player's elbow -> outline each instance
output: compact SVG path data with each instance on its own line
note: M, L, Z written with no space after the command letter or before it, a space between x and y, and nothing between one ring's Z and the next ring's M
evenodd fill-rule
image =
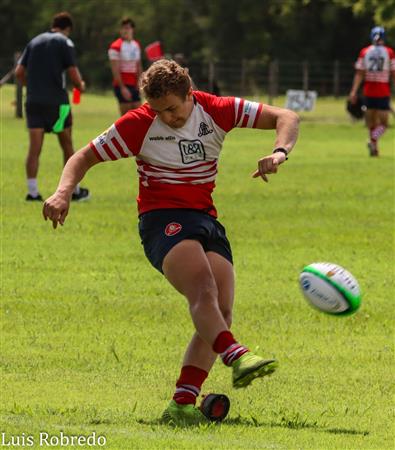
M23 66L19 64L18 64L15 69L14 74L17 79L21 82L24 80L25 70Z
M289 125L295 128L299 128L300 118L300 116L292 110L286 109L284 111L283 117Z

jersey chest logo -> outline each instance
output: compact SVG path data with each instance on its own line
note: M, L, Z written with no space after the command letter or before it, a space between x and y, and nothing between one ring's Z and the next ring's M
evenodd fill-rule
M179 148L181 153L182 161L185 165L191 163L198 161L205 161L205 152L203 144L201 141L196 139L197 140L179 140Z
M198 136L200 137L208 134L213 133L213 129L210 129L208 125L206 124L207 123L201 122L199 128Z

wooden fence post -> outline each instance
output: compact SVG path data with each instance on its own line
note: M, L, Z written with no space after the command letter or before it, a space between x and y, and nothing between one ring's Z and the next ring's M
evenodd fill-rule
M21 82L15 77L14 76L15 84L15 99L16 103L15 114L17 118L23 118L23 86ZM18 61L22 53L18 52L17 51L14 55L14 66L16 67Z
M338 98L339 94L340 76L339 65L339 61L335 59L334 64L333 83L333 94L335 98Z
M269 63L268 85L268 105L272 105L274 98L277 97L278 93L278 81L279 69L279 65L277 60L274 60Z
M215 71L214 62L212 61L209 62L208 73L208 88L210 93L213 93L214 89Z
M308 61L304 61L303 64L302 68L303 72L303 89L306 93L308 91L309 87L309 65Z
M246 95L246 85L247 65L247 61L244 59L242 59L241 64L241 69L240 88L240 96L242 97Z

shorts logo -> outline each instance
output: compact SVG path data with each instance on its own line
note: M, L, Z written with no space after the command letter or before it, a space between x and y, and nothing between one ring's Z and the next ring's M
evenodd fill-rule
M196 140L179 140L179 146L183 163L186 164L192 163L198 161L205 161L205 152L203 144L201 141L196 139Z
M173 236L180 232L182 228L182 225L178 223L174 222L172 222L168 224L165 229L165 234L168 236Z

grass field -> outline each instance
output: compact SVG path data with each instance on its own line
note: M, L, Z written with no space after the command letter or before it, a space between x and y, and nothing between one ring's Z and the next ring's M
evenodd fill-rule
M271 152L274 133L234 129L227 138L222 155L215 199L221 221L226 227L233 248L237 278L234 333L243 343L265 356L278 358L281 368L269 379L258 380L246 390L232 391L229 370L218 362L202 390L227 393L232 403L229 417L223 425L174 430L157 422L172 393L180 362L192 329L186 303L146 261L138 238L135 200L137 181L133 160L97 165L81 184L91 189L92 200L83 204L73 204L65 227L55 230L41 218L41 205L25 202L24 160L28 143L24 122L13 117L11 86L1 88L2 261L0 430L7 436L33 435L37 443L39 433L78 435L95 433L106 436L106 449L393 449L393 422L394 178L394 127L388 130L381 143L381 158L369 159L366 148L366 132L361 123L352 124L345 114L343 100L319 100L315 113L303 113L300 138L293 154L267 185L250 177L259 156ZM357 277L364 293L362 309L352 317L332 318L309 307L298 289L298 274L304 265L316 261L329 261L343 265ZM86 94L74 112L74 138L77 149L110 125L118 115L114 98ZM49 197L57 185L62 163L55 136L47 136L41 160L39 186L42 194Z

